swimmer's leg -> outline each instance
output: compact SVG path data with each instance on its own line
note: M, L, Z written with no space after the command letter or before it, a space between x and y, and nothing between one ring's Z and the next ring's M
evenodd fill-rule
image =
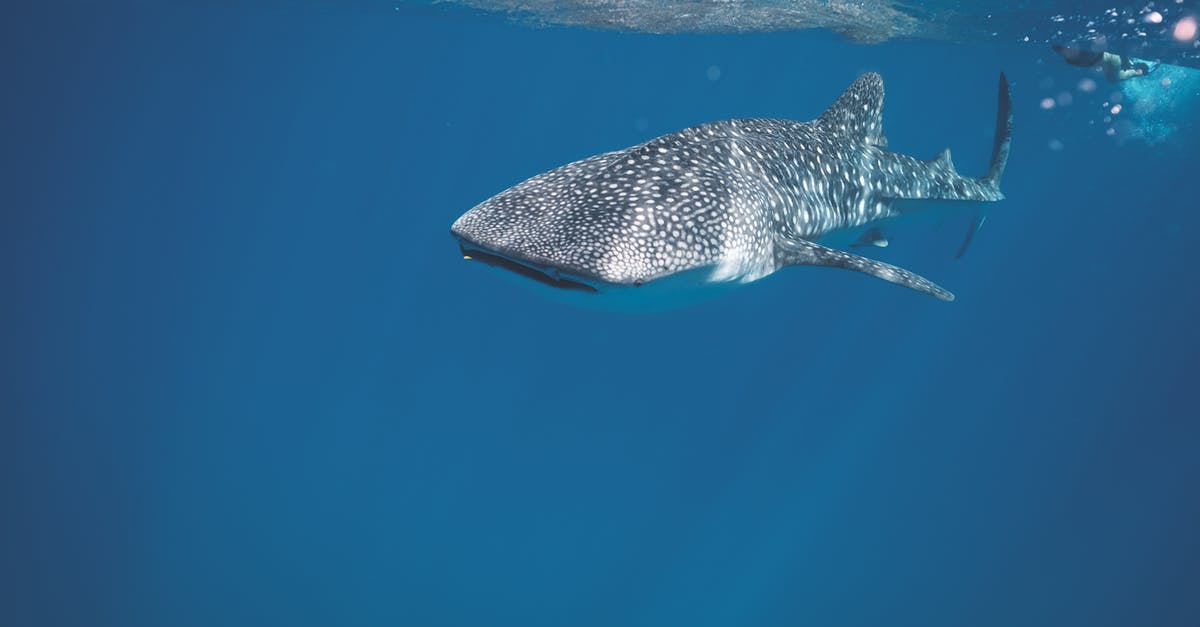
M1111 82L1119 82L1151 73L1158 67L1160 63L1105 52L1101 64L1106 78Z

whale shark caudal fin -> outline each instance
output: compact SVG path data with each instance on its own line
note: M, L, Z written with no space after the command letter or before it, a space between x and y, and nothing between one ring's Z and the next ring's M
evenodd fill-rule
M981 180L984 184L997 188L1006 166L1010 151L1013 119L1011 98L1008 83L1005 76L1002 72L999 78L997 116L993 150L988 174ZM963 242L955 256L957 260L963 256L976 234L986 220L986 215L981 208L974 217ZM943 153L949 161L949 150Z
M954 301L954 295L931 281L902 268L849 253L833 249L802 239L789 239L781 237L777 239L775 250L776 262L781 267L791 265L807 265L835 267L858 271L935 297L944 301Z
M882 128L882 113L884 90L882 79L879 74L873 72L862 75L854 81L832 105L816 120L816 124L829 132L880 147L886 147L887 141Z
M997 187L1005 169L1010 150L1013 118L1012 105L1008 81L1003 72L999 76L997 112L997 117L993 149L990 162L989 173L981 180L986 184Z

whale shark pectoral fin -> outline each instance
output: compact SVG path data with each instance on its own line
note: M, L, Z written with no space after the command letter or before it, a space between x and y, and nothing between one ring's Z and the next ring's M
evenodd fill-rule
M972 241L975 235L984 223L987 215L981 212L975 216L961 245L955 256L956 259L961 258L964 254Z
M931 281L902 268L849 253L833 249L802 239L777 238L775 250L776 260L779 267L794 265L809 265L835 267L858 271L930 295L947 302L954 300L954 295Z

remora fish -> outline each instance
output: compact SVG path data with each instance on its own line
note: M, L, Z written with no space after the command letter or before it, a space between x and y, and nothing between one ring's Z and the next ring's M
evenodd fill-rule
M633 147L580 160L533 177L481 203L457 219L451 229L465 257L510 270L565 292L621 308L661 307L757 280L787 266L812 265L852 269L949 301L954 295L932 282L904 269L822 245L872 237L870 229L933 204L902 201L925 200L993 202L1004 198L998 187L1009 153L1012 120L1008 81L1000 74L996 131L989 172L982 179L958 175L946 150L929 162L887 150L882 128L883 81L878 74L868 73L857 79L819 119L808 122L773 119L733 119L694 126ZM972 235L983 217L978 213Z

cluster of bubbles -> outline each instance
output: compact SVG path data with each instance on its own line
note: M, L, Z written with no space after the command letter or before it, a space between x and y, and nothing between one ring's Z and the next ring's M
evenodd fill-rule
M1180 43L1189 48L1200 49L1200 41L1197 37L1199 10L1186 0L1166 0L1122 7L1110 7L1097 14L1053 15L1044 23L1034 22L1019 40L1025 42L1072 44L1098 48L1119 47L1128 50L1136 48L1162 48L1163 42L1174 42L1176 49Z
M1163 24L1166 16L1183 9L1184 0L1169 0L1160 4L1162 8L1156 8L1156 2L1150 2L1144 5L1122 8L1114 7L1104 10L1098 19L1085 16L1072 16L1056 15L1051 18L1051 22L1059 24L1066 22L1070 19L1077 20L1088 19L1084 26L1089 33L1096 33L1102 23L1117 27L1125 26L1130 28L1121 34L1125 36L1147 37L1155 26ZM1063 34L1060 28L1058 35Z
M1101 128L1105 135L1119 141L1136 140L1152 143L1163 142L1178 130L1182 120L1190 120L1193 113L1200 109L1200 70L1164 65L1149 75L1130 79L1115 85L1090 76L1083 77L1069 89L1055 89L1055 80L1050 77L1043 78L1040 85L1043 94L1038 103L1041 110L1050 111L1071 107L1078 101L1088 111L1095 111L1095 116L1089 119L1088 124ZM1051 151L1061 151L1066 147L1060 139L1051 139L1047 145Z
M1200 71L1173 66L1163 66L1159 71L1143 79L1127 81L1121 84L1121 94L1126 104L1125 109L1112 108L1117 109L1106 132L1120 139L1135 139L1155 143L1165 140L1178 130L1181 123L1192 118L1195 111L1200 108ZM1126 114L1119 119L1115 117L1118 112Z

